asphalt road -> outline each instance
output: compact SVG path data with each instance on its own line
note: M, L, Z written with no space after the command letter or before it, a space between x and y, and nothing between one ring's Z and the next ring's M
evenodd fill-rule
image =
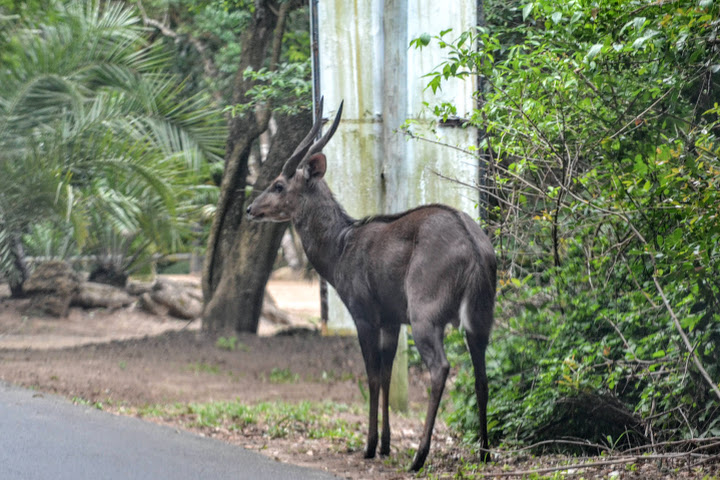
M281 463L251 451L210 439L128 417L117 416L89 407L75 405L61 398L18 388L0 382L0 480L64 479L147 480L251 479L256 480L274 479L325 480L338 478L324 472Z

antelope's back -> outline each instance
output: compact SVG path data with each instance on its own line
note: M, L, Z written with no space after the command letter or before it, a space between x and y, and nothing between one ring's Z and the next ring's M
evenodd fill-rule
M421 285L425 287L425 294L433 288L463 291L468 287L491 291L494 298L496 271L496 262L494 250L488 237L476 222L467 214L443 205L430 205L418 211L419 218L413 256L410 263L409 275L415 269L416 273L435 281L420 281ZM445 292L449 298L454 296L449 292Z
M351 247L354 260L352 286L348 286L353 292L380 304L384 314L399 317L406 323L408 301L420 302L425 301L441 302L448 311L457 310L467 288L482 289L494 298L495 282L495 256L490 240L478 225L468 215L443 205L427 205L400 214L369 218L361 221Z

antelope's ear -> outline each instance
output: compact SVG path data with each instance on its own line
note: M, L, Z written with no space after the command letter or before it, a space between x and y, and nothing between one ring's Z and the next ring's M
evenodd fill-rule
M324 175L326 171L326 156L322 153L316 153L307 160L303 173L306 180L315 179L321 179Z

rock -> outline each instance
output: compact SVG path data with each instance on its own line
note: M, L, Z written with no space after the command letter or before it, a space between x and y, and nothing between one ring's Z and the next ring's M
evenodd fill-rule
M23 287L26 294L30 297L29 310L42 312L57 317L66 317L69 311L70 303L80 290L81 276L73 270L69 264L61 261L50 261L38 265Z
M160 304L153 300L150 292L145 292L140 295L138 302L138 307L154 315L163 316L168 314L168 308Z
M188 293L185 289L172 286L168 283L164 282L158 282L150 296L152 300L168 309L168 314L174 317L184 319L194 319L199 317L202 313L202 303Z
M136 298L128 294L124 289L106 284L87 281L81 284L78 293L71 303L86 308L112 308L110 309L120 308L132 304Z
M128 294L135 296L142 296L143 294L152 292L155 283L151 281L146 282L133 280L129 280L125 288Z

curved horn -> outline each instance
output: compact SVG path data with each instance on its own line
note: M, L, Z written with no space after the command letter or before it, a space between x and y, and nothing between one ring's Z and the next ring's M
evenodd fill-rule
M304 156L322 127L322 114L324 101L324 97L321 97L319 104L318 115L310 131L300 143L284 165L282 171L283 175L289 178L293 175L300 161Z
M343 110L344 100L343 100L340 105L336 114L336 116L330 128L321 139L314 143L307 152L300 163L299 163L297 168L301 168L307 161L310 157L316 153L320 152L323 148L333 136L340 122Z

